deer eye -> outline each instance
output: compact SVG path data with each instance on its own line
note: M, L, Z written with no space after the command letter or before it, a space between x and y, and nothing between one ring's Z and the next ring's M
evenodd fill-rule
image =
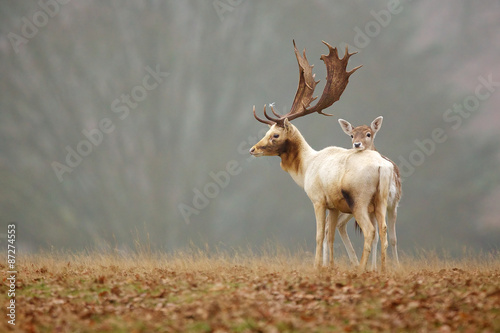
M353 138L353 135L351 135L351 138Z
M279 136L279 134L275 134L274 133L273 138L278 138Z
M371 134L369 133L367 133L367 137L371 137Z

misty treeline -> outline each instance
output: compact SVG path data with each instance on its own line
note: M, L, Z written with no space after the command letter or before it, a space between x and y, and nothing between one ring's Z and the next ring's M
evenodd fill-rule
M294 122L315 150L331 145L350 147L350 140L341 130L336 120L343 117L355 125L368 124L380 114L385 118L376 140L377 149L400 165L405 178L397 225L400 249L409 252L416 248L445 249L453 253L468 248L484 250L497 246L500 235L499 208L494 202L500 199L499 138L500 73L498 65L500 7L498 1L387 1L291 1L276 3L241 1L152 1L140 0L96 2L43 0L2 3L0 14L0 206L2 223L18 222L18 244L31 251L49 247L77 249L88 247L132 248L141 243L169 251L193 244L214 247L258 247L272 240L293 248L313 249L315 226L313 209L306 195L279 166L279 158L249 158L248 150L268 128L253 119L252 105L261 111L263 104L275 103L278 112L289 111L299 78L292 40L306 53L320 82L316 94L322 93L326 70L319 56L327 51L321 40L340 47L342 55L346 44L359 53L351 58L350 67L364 65L353 75L340 101L326 111L336 116L311 115Z

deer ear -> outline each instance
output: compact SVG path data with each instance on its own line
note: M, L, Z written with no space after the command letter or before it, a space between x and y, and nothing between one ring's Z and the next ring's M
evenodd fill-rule
M382 116L378 116L371 124L371 129L375 132L373 133L377 133L381 127L383 121L383 117Z
M291 128L291 124L289 120L287 119L289 118L285 118L284 121L283 126L286 131L289 131Z
M338 121L341 127L346 134L350 136L352 132L353 128L351 124L347 121L343 119L339 119Z

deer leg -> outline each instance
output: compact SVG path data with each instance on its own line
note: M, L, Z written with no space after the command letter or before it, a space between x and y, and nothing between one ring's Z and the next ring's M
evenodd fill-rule
M350 214L341 213L338 218L338 223L337 227L339 231L340 236L347 252L348 256L352 265L358 266L359 265L359 261L357 257L356 253L353 247L347 232L346 227L348 222L353 216Z
M328 258L329 260L328 251L328 239L330 231L329 223L328 222L329 216L327 216L327 222L325 228L325 234L323 242L323 266L328 266Z
M378 244L379 234L377 226L377 222L376 218L374 214L370 215L371 222L373 226L375 229L375 236L372 243L372 250L371 255L372 261L371 266L371 270L375 271L377 267L377 250Z
M399 266L399 261L397 249L396 223L397 215L397 207L389 207L388 212L387 210L388 218L388 231L392 254L394 259L397 266Z
M355 212L354 216L363 233L364 237L364 242L363 251L360 263L358 270L360 273L365 271L366 269L368 258L370 254L373 241L375 234L375 229L372 224L368 213L365 208L365 210L359 210Z
M336 209L330 209L329 211L327 225L330 231L327 236L328 240L329 260L329 266L332 267L334 266L334 256L333 258L334 248L333 246L334 242L335 232L338 219L339 211Z
M314 267L319 268L322 262L322 248L325 232L325 227L326 209L324 205L319 203L314 203L314 207L316 219L316 224L317 228L316 233L316 247L315 260Z
M378 221L378 231L380 236L381 246L381 266L382 272L386 272L386 256L388 244L387 237L387 227L385 218L385 214L388 207L382 205L378 205L375 210L376 218L377 223Z

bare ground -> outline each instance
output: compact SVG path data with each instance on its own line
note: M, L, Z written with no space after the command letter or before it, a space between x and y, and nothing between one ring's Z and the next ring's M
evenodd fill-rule
M7 313L9 282L4 274L0 295L5 315L0 323L0 331L41 332L345 332L500 332L500 260L497 254L454 261L444 261L427 254L417 258L404 258L402 267L390 270L387 274L372 272L358 274L345 262L339 262L336 268L315 270L312 266L312 256L307 254L249 256L220 254L211 257L200 251L173 255L150 254L130 255L88 253L72 254L41 254L17 259L16 304L15 326L8 323ZM8 271L7 265L0 265L4 272Z

